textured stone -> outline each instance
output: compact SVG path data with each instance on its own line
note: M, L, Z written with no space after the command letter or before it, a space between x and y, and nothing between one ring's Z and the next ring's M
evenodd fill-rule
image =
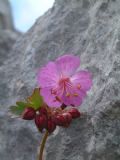
M9 30L0 30L0 66L4 64L6 60L10 57L10 50L11 50L13 45L15 42L17 38L18 34Z
M15 31L15 28L14 27L12 15L11 8L9 0L0 0L0 29L3 29Z
M119 35L120 27L120 0L56 0L54 6L43 16L38 19L33 27L23 36L18 40L11 53L9 58L0 69L0 97L1 113L0 137L2 137L0 145L0 154L3 160L14 160L12 159L21 160L33 160L37 151L37 146L39 143L39 137L33 124L14 119L11 120L7 114L9 105L14 104L16 100L21 99L30 94L32 90L36 85L36 80L35 78L38 68L50 60L53 60L60 55L67 53L73 53L80 56L81 60L81 68L90 70L93 74L93 86L86 99L80 107L81 111L84 111L88 114L82 118L74 121L70 128L66 129L57 129L54 134L50 137L46 146L46 160L116 160L120 160L120 88L120 33ZM8 146L13 146L17 144L14 149ZM21 143L22 139L24 143Z

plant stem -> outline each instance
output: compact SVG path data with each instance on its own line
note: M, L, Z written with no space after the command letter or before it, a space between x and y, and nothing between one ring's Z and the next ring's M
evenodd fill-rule
M39 155L38 156L38 160L43 160L42 157L43 157L43 153L46 141L49 134L49 133L46 129L46 131L43 137L40 147Z

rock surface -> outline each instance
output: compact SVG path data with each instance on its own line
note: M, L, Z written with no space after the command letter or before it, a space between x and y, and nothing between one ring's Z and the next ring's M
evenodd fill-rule
M14 104L16 100L21 99L30 94L32 90L36 85L35 77L38 69L41 66L49 60L53 60L60 55L67 53L73 53L80 56L81 60L81 68L85 68L89 70L93 73L93 86L87 97L81 107L81 111L87 112L87 115L72 124L70 128L66 129L57 129L55 133L50 137L48 142L45 156L47 160L116 160L120 160L120 0L56 0L54 6L43 16L39 18L34 26L23 36L18 40L7 61L5 61L4 65L0 66L0 104L1 108L0 117L0 158L3 160L14 160L34 160L36 155L37 149L40 139L36 129L32 123L26 122L16 119L12 119L8 114L8 109L9 105Z
M0 0L0 29L4 29L8 30L15 31L15 26L14 28L12 13L11 6L9 0Z
M15 32L8 30L0 30L0 66L4 64L5 62L6 61L7 61L10 56L10 52L12 48L12 47L16 40L18 36L19 35Z

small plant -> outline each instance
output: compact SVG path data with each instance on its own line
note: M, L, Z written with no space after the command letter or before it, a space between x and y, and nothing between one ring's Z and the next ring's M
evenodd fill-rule
M87 71L80 70L82 71L77 70L80 64L80 60L79 57L72 55L65 55L60 57L56 60L54 62L50 62L45 66L39 70L37 77L38 84L38 88L35 88L31 96L27 98L24 102L16 102L16 105L10 107L12 113L19 115L22 119L27 120L34 120L35 124L38 129L40 133L45 133L41 143L40 151L38 156L38 160L42 160L43 154L43 152L47 138L56 128L56 126L59 126L65 128L69 127L71 123L74 119L79 118L81 114L77 108L77 107L81 105L82 102L86 95L86 92L91 88L92 84L91 74Z

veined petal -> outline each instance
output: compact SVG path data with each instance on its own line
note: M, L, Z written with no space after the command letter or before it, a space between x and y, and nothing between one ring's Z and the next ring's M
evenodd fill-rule
M56 96L53 94L51 94L51 88L41 88L40 93L44 98L44 100L49 107L60 107L62 103L56 100Z
M40 69L37 76L38 84L41 85L39 86L43 88L44 87L55 86L59 78L59 74L57 70L56 64L53 62L49 62L46 66Z
M78 72L73 76L71 78L72 83L77 87L84 90L84 91L88 91L91 87L92 85L92 81L91 74L87 71L80 71Z
M60 73L67 76L71 76L76 70L79 66L80 64L80 58L78 56L70 55L64 55L60 57L56 60L56 65Z
M84 97L85 97L86 93L85 95L85 92L80 91L78 95L78 96L71 95L70 97L66 96L66 94L63 95L62 99L64 103L64 104L68 105L72 105L77 107L81 105Z
M76 88L76 87L71 84L68 84L66 87L66 91L64 93L62 97L62 101L65 102L63 103L67 105L80 106L84 97L86 96L86 91L85 93L82 89L80 90Z

